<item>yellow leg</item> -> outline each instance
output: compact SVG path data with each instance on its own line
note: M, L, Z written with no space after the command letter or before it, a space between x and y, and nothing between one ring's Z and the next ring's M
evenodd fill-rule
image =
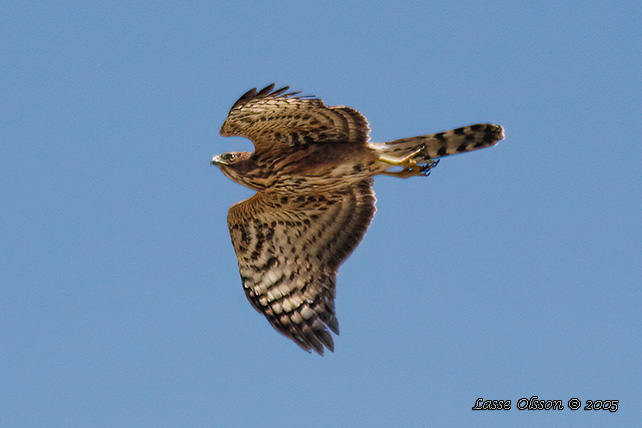
M404 168L404 169L409 168L418 168L418 164L413 158L425 148L422 146L410 154L402 158L396 158L388 156L380 155L378 159L393 166L400 166Z
M425 165L418 164L414 157L424 149L424 146L420 146L419 148L410 154L402 158L397 158L383 155L379 156L379 160L392 166L399 166L403 168L401 171L393 171L395 172L388 171L381 173L385 175L393 176L404 179L419 175L427 176L431 168L435 166L437 162L432 160L427 161Z
M393 176L399 178L406 179L415 176L420 175L423 173L418 169L404 168L403 170L394 172L391 172L387 171L380 174L384 175Z

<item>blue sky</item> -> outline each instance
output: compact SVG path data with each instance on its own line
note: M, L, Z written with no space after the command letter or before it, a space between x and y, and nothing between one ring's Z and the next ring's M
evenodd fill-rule
M349 2L42 2L4 2L0 7L0 178L0 425L22 427L226 427L631 426L640 419L642 238L641 220L642 6L639 1L605 2ZM337 307L341 329L333 355L308 355L273 330L245 299L225 221L229 206L253 193L227 179L208 163L213 154L252 147L248 140L219 138L218 130L233 102L246 90L273 82L322 97L327 104L353 106L369 118L374 142L430 133L479 122L502 123L508 138L495 148L444 159L428 179L376 178L378 212L362 243L339 271ZM564 411L518 411L517 400L534 396L564 400ZM570 410L565 403L571 398L620 401L618 412ZM472 412L478 398L513 400L509 412Z

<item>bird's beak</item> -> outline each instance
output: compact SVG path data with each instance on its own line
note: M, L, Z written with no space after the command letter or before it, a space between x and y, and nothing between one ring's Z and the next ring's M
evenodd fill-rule
M224 164L225 163L221 160L220 155L215 155L211 160L211 165L214 165L219 166Z

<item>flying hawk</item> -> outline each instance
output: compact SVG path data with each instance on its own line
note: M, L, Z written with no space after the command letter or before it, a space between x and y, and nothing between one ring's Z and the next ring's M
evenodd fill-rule
M476 124L438 133L379 143L369 142L369 123L357 110L343 106L325 106L322 100L288 91L289 86L275 90L272 84L259 91L252 89L235 102L220 130L222 136L241 136L253 141L255 152L231 152L213 157L212 162L230 179L257 191L255 195L230 207L228 224L245 294L254 308L265 316L274 328L309 352L313 349L322 356L325 348L334 351L333 338L328 330L340 334L334 303L336 274L339 267L361 240L375 212L375 195L372 188L373 176L381 174L399 177L426 176L442 157L492 146L505 137L503 127L491 124Z

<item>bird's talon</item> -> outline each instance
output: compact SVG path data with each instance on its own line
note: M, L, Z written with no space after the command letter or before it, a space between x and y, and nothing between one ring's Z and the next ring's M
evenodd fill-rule
M439 158L435 160L431 160L424 165L420 166L420 175L426 177L430 175L431 171L434 167L436 167L439 162Z

